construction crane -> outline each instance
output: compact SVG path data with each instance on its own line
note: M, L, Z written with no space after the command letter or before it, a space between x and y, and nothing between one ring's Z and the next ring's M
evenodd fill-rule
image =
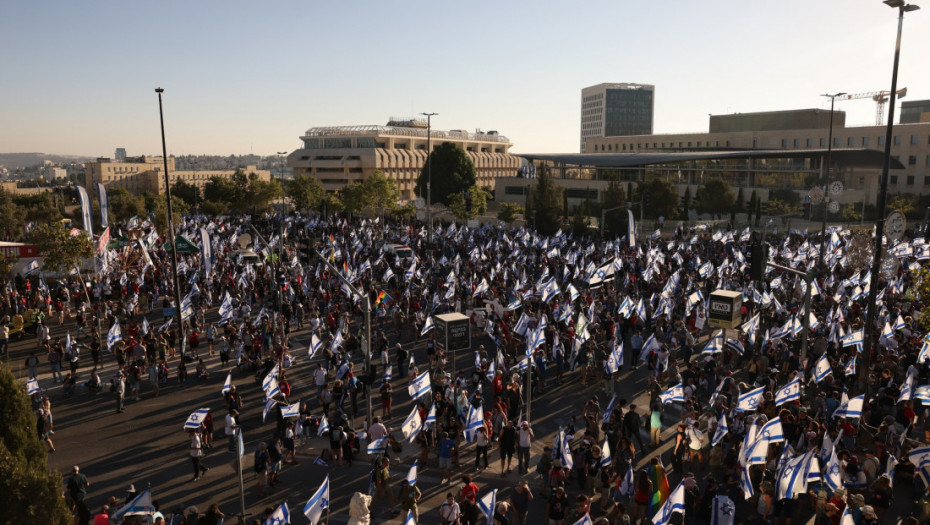
M853 94L848 94L837 97L838 101L870 98L876 102L876 125L880 125L884 124L884 110L886 102L889 100L891 91L878 91L876 92L869 92ZM895 92L897 98L904 98L908 92L906 87Z

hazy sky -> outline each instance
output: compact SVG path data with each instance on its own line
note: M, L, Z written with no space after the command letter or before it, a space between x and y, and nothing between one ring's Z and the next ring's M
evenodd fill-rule
M115 147L126 147L129 154L161 154L156 87L163 87L168 150L170 154L266 154L299 148L299 136L313 126L383 124L390 118L437 111L436 129L497 130L514 142L513 152L574 152L578 150L581 88L603 82L636 82L656 85L655 133L707 131L708 114L830 107L819 93L889 90L898 12L877 0L550 1L452 2L444 0L388 2L348 1L126 1L0 0L0 151L111 156ZM920 11L906 14L898 86L910 88L906 100L930 99L930 2ZM873 124L875 107L871 99L839 103L851 125Z

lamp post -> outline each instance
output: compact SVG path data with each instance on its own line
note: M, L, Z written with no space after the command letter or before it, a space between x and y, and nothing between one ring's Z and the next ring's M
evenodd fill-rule
M424 116L427 116L428 124L428 130L427 137L428 141L427 148L427 197L426 204L427 208L428 240L431 244L432 236L431 209L431 155L432 151L431 146L431 117L439 114L434 112L432 113L420 113Z
M176 244L176 237L173 220L171 189L168 167L163 113L162 98L163 88L158 88L154 89L158 96L163 158L164 175L166 187L167 219L167 223L169 236L169 243L171 248L172 270L174 288L175 310L176 317L178 324L179 335L182 357L184 347L185 337L181 307L181 302L180 283L178 275L178 264Z
M904 13L918 10L919 6L912 4L908 4L903 0L884 0L885 4L893 8L897 8L899 13L892 76L891 90L889 96L889 110L885 140L884 159L879 184L875 233L875 242L871 272L867 316L864 339L863 365L861 371L861 378L863 383L867 382L871 358L873 335L877 314L876 302L881 268L882 250L882 239L884 232L885 213L893 133L893 124L895 109L896 90L902 31Z
M823 97L829 97L831 101L830 118L828 134L828 147L826 159L826 167L823 184L824 188L823 213L822 221L821 240L818 266L823 266L824 262L825 236L825 231L827 215L827 209L826 186L827 182L830 178L830 172L832 165L832 155L834 108L835 98L847 94L844 92L832 94L822 94Z

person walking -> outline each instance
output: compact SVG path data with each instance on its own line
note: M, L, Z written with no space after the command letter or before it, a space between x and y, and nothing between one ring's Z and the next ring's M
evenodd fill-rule
M189 431L191 437L190 446L190 456L194 472L194 476L190 481L198 481L209 469L201 464L201 460L204 455L202 448L202 443L200 429Z
M112 380L111 390L115 395L117 409L117 413L124 413L124 405L126 388L125 379L123 372L119 371L116 378Z
M499 439L499 446L501 470L501 477L511 472L512 459L516 449L518 437L512 421L508 419L504 427L501 432ZM506 473L505 470L505 461L506 463Z
M236 430L240 428L237 420L239 413L236 409L230 409L228 413L225 417L225 428L224 430L229 442L228 447L228 452L235 452L237 447L236 438Z
M518 467L521 474L527 474L529 467L531 442L534 437L534 434L527 420L520 423L520 429L518 435L519 446L518 451Z
M80 468L76 465L72 467L72 475L68 479L66 483L66 488L72 505L84 503L86 496L86 490L89 486L89 482L86 476L80 472Z
M657 448L661 442L662 420L661 403L657 400L651 404L650 421L650 444L652 448Z

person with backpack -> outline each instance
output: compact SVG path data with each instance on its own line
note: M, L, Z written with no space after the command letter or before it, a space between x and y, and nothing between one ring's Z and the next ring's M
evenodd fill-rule
M422 495L416 484L411 485L406 479L401 481L401 486L399 490L398 499L403 510L412 514L415 523L419 521L419 516L417 504Z
M375 490L369 508L373 510L376 506L377 502L386 498L389 506L389 512L396 517L401 512L395 508L396 505L393 494L389 487L391 476L389 468L390 462L390 458L384 457L381 460L380 465L376 466L372 473Z

